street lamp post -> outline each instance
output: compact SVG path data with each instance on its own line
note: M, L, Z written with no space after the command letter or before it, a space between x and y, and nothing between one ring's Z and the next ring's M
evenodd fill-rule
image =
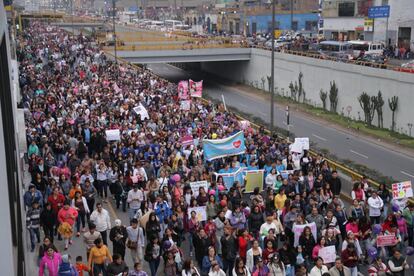
M270 109L271 107L270 114L271 118L270 123L270 127L272 131L274 127L274 52L275 36L274 32L275 28L275 0L271 0L272 2L272 20L271 41L271 83L270 88L271 98Z
M113 29L114 46L115 63L117 64L117 40L116 33L115 16L116 5L115 2L117 0L112 0L112 4L113 11L112 9L113 15L112 13Z

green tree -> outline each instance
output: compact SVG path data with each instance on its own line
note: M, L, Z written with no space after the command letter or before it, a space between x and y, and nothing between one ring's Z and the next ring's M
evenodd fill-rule
M365 119L364 120L367 125L371 126L373 118L375 113L376 107L376 97L374 96L370 97L366 92L362 92L362 93L358 98L358 100L362 109L363 110Z
M329 97L330 103L330 111L335 113L337 112L338 96L338 89L336 85L335 81L333 81L331 82L330 83Z
M376 98L376 108L378 120L378 126L379 128L383 128L383 111L384 99L383 99L381 91L378 91L378 94Z
M391 130L394 131L395 131L395 125L396 127L395 120L395 113L398 107L398 96L393 96L393 97L388 99L388 101L389 107L392 112L392 121Z
M323 109L326 110L326 103L328 92L324 91L323 90L322 88L320 91L320 98L322 102L323 106Z

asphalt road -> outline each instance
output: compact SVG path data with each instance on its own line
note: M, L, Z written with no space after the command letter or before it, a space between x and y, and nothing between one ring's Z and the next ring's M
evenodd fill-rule
M309 137L312 142L316 143L319 148L324 148L329 150L329 152L343 159L348 159L376 170L380 172L384 175L392 177L397 180L403 181L410 180L414 183L414 158L402 153L386 148L367 139L337 129L328 124L324 124L311 119L291 110L290 113L290 131L294 133L296 137ZM253 96L231 86L219 84L215 81L210 79L204 79L203 83L205 92L212 98L221 100L223 95L227 106L228 105L261 118L268 122L270 121L270 106L268 101ZM187 72L173 66L164 64L152 64L147 67L152 69L154 73L172 81L191 78L195 80L201 79L207 77L199 72ZM284 109L279 106L275 106L275 123L282 128L287 128Z

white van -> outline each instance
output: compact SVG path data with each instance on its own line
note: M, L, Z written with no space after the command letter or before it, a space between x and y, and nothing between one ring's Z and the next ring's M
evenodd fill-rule
M375 42L358 40L353 40L355 41L349 41L349 42L352 46L354 54L353 54L355 58L359 57L361 51L364 51L364 54L373 54L382 55L384 50L384 46L383 44L379 42Z

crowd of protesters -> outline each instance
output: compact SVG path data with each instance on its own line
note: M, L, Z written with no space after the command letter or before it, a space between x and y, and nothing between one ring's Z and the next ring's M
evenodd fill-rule
M263 129L244 128L236 117L221 106L193 99L190 110L181 110L176 86L144 69L111 61L87 37L70 35L64 31L36 23L25 29L19 41L20 82L26 114L29 170L32 178L24 197L27 213L27 226L30 232L32 252L38 247L39 275L123 275L174 275L294 276L356 276L361 266L367 266L369 276L401 275L410 270L407 255L413 254L414 207L403 200L393 201L384 185L377 190L373 189L365 179L354 184L352 192L353 204L347 208L341 199L342 183L337 173L322 156L311 156L306 152L299 154L289 152L289 145L275 135L267 135ZM224 138L241 130L245 132L246 154L208 161L203 159L202 139ZM214 172L230 172L239 167L265 170L263 189L257 188L251 195L243 192L244 183L236 182L227 189L222 178L212 178ZM115 220L113 226L105 204L112 204L121 211L128 212L129 222ZM65 250L79 240L85 244L85 255L77 256L75 264ZM328 264L318 253L326 246L335 246L336 259ZM381 234L395 235L395 244L377 248L376 238ZM195 212L188 214L187 209L206 205L207 220L202 222ZM208 189L200 188L198 195L194 195L189 183L204 180L209 182ZM297 225L316 224L315 236L307 225L296 240L294 230ZM106 130L121 129L118 141L107 141ZM201 142L183 146L180 138L188 135ZM149 118L143 118L133 109L140 104L147 109ZM55 239L65 239L64 248L58 249L54 244ZM128 268L125 261L129 257L135 266ZM149 270L142 269L147 262Z

